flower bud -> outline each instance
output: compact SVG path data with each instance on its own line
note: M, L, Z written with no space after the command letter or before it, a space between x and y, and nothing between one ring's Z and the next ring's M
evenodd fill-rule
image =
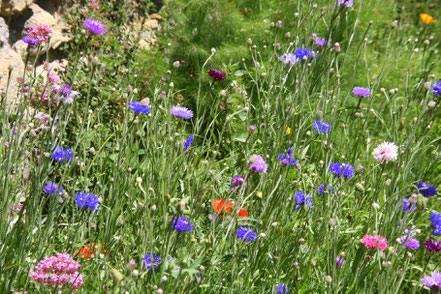
M248 130L249 134L251 134L255 133L256 129L256 126L254 125L250 125L249 129Z
M431 100L428 104L428 107L432 109L436 106L436 102L432 100L432 102Z
M331 283L332 281L332 277L328 275L328 276L325 277L325 281L328 283Z
M175 61L173 64L173 67L178 68L180 66L180 62L179 61Z
M247 42L250 46L252 44L252 40L253 39L249 38L248 37Z
M416 206L417 208L421 210L425 210L427 207L427 205L428 199L421 195L418 195Z

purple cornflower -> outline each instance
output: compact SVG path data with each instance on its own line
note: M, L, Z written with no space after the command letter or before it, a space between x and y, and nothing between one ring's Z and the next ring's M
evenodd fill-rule
M281 154L280 153L278 158L281 163L282 166L295 166L297 162L294 156L292 156L293 152L293 151L290 147L288 150L288 155L285 155L285 153Z
M283 283L280 284L275 287L275 289L277 294L283 294L288 293L289 289L287 285Z
M354 175L354 170L353 166L349 164L333 163L332 163L328 169L340 178L342 174L342 172L344 177L349 179L350 178Z
M354 87L352 92L353 92L354 95L360 97L360 98L365 97L371 96L370 95L371 93L369 88L355 87Z
M439 213L433 212L435 213L432 213L430 218L431 224L431 225L434 229L431 234L434 235L441 235L441 214Z
M143 260L142 261L142 267L145 271L146 269L150 272L152 269L152 267L155 272L158 266L161 262L161 258L155 254L148 254L146 255L145 255Z
M354 2L358 1L356 0L338 0L338 4L341 5L348 7L352 7Z
M408 198L404 198L403 201L403 212L410 211L408 212L413 212L416 208L416 206L412 204L413 205L409 207L410 202Z
M71 160L73 153L73 152L70 148L66 150L66 149L59 146L54 150L52 157L53 160L60 161L60 162L67 161L67 162Z
M193 117L193 112L187 108L185 107L177 106L173 106L170 111L170 114L175 117L183 119L189 119Z
M138 113L149 113L150 109L148 105L142 104L138 102L134 101L130 101L128 105L131 110Z
M415 250L419 248L420 246L420 242L416 239L409 236L402 236L400 240L401 244L404 244L404 247L410 249Z
M185 151L187 151L191 144L194 140L195 139L191 136L190 136L186 139L186 143L185 141L183 149Z
M250 164L249 167L249 169L255 173L259 172L260 173L266 173L268 166L265 162L262 156L255 154L251 156L247 162Z
M310 49L300 48L299 48L295 50L295 55L299 60L308 59L315 59L316 52Z
M90 18L88 18L83 22L83 26L90 32L94 34L97 34L102 35L106 33L105 25L100 22L100 21Z
M313 206L312 201L313 203L313 199L307 194L303 194L305 193L301 190L299 191L297 191L294 196L297 204L295 207L295 211L298 211L299 207L303 206L307 206L308 208L312 208Z
M247 183L244 176L238 175L239 176L235 176L232 180L232 184L233 186L231 188L232 191L241 187L244 189L247 187Z
M253 231L249 228L241 227L239 227L237 231L237 237L244 240L251 242L252 241L257 237L257 233Z
M434 93L435 96L437 96L441 95L441 80L436 83L433 83L432 86L432 90L429 91L433 93Z
M317 121L313 123L312 129L317 131L319 135L323 134L327 134L332 130L332 126L329 123L320 121Z
M324 190L324 184L320 184L317 190L318 193L322 195L323 195L325 191ZM332 193L335 189L333 187L332 190L330 185L327 185L327 190L331 195Z
M428 250L432 252L430 253L436 253L441 251L441 242L438 242L432 239L430 239L424 242L424 247Z
M419 189L419 193L426 197L435 196L437 193L437 191L435 187L429 184L422 182L417 184L417 188Z
M299 60L300 59L297 59L296 55L292 53L285 53L280 57L280 61L284 62L283 63L292 65L296 64Z
M74 97L80 93L76 91L72 91L71 87L67 84L62 84L64 85L54 85L53 88L54 92L57 94L56 98L57 100L61 100L64 104L72 104Z
M208 71L208 73L213 80L216 81L225 80L225 74L222 72L218 70L212 69Z
M91 210L100 210L100 205L96 196L93 194L79 192L76 196L75 199L77 205L82 208L84 207L88 207Z
M336 264L338 269L339 269L344 265L346 261L343 257L339 256L337 256L336 259Z
M64 192L64 191L63 187L57 187L59 186L55 183L48 182L44 188L44 192L51 195L51 196L55 194L63 194Z
M431 276L424 276L421 280L422 284L431 289L432 291L432 293L438 293L441 288L441 273L436 271L431 272Z
M325 42L327 41L323 38L316 37L316 44L321 47L324 47L326 43L326 46L329 46L329 42Z
M179 232L191 232L193 227L193 224L189 222L189 220L181 216L177 219L178 218L175 218L172 224L172 228Z
M32 38L28 36L24 36L22 40L26 43L32 48L33 47L38 43L39 43L39 40L37 39Z

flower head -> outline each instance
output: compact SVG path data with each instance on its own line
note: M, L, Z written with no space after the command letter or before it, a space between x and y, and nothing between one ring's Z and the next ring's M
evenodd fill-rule
M431 225L434 229L431 234L434 235L441 235L441 214L439 213L433 212L435 213L432 213L430 218L431 224Z
M262 156L258 155L259 154L255 154L251 156L247 162L249 163L249 168L252 172L257 173L257 172L262 173L266 173L267 171L268 166L265 162Z
M377 236L370 235L366 235L362 238L361 242L366 248L373 249L377 249L384 250L387 246L387 242L385 238L381 236L377 235Z
M290 147L287 153L289 154L285 155L285 153L281 154L280 153L278 158L281 163L282 166L294 166L297 164L296 160L294 156L292 156L293 152L293 151Z
M218 215L220 215L229 210L233 208L233 202L229 201L229 202L225 204L226 200L224 199L219 200L215 199L213 199L212 202L212 206ZM240 208L240 210L238 214L239 217L247 217L250 215L242 208ZM230 215L232 214L232 210L229 214Z
M283 294L288 293L289 289L287 285L283 283L280 284L275 287L275 289L277 294Z
M231 188L232 191L241 187L244 189L247 187L247 183L244 176L238 175L239 176L235 176L232 180L232 184L233 186Z
M97 34L102 35L106 33L105 25L100 22L100 21L90 18L84 20L83 25L88 31L94 34Z
M257 233L253 231L249 228L241 227L239 227L237 231L237 237L244 240L249 241L249 242L254 240L257 236Z
M32 46L36 44L34 40L37 40L37 43L41 44L48 43L50 34L52 33L52 31L50 27L44 24L37 24L33 26L32 26L28 31L27 39L22 40Z
M212 69L210 69L208 73L213 80L216 81L225 80L225 74L222 72L218 70Z
M54 85L53 88L54 92L57 94L56 98L57 100L61 100L64 104L72 104L75 97L75 96L79 94L79 92L75 91L74 92L68 84L64 84L62 85Z
M366 97L370 96L371 93L369 88L355 87L353 89L353 93L355 96L362 97Z
M346 7L352 7L354 2L358 1L356 0L338 0L338 4Z
M38 43L39 43L38 39L34 39L28 36L24 36L22 40L26 43L32 48L33 47Z
M436 271L435 271L431 273L431 276L424 276L421 280L422 284L429 288L434 292L432 293L438 293L441 288L441 273Z
M381 162L385 161L387 162L396 161L398 158L398 147L393 143L388 142L384 142L375 148L372 153L373 156L377 162Z
M155 272L158 266L161 262L161 258L155 254L151 254L151 253L144 256L144 260L142 262L142 267L144 270L148 270L149 272L153 269Z
M436 253L441 251L441 242L438 242L432 239L430 239L424 242L424 247L428 250L432 252L430 253Z
M98 199L94 194L84 193L81 192L76 195L75 200L77 205L82 208L84 207L88 207L91 210L100 210L100 205L98 201Z
M336 264L338 269L339 269L344 265L346 261L343 257L339 256L337 256L336 259Z
M404 198L403 201L403 212L410 211L408 212L413 212L416 208L417 207L413 204L409 207L410 202L408 198Z
M342 174L342 172L344 177L349 179L350 178L354 175L354 169L352 165L348 164L335 163L331 163L329 170L340 178Z
M90 258L95 256L96 252L96 249L98 249L98 253L102 253L102 254L106 255L110 254L111 251L106 251L104 250L104 246L98 243L88 243L88 244L84 246L81 250L77 250L76 249L74 257L75 256L79 258L90 259Z
M186 151L188 150L191 144L194 140L195 139L191 136L189 136L184 144L183 150Z
M182 217L176 218L174 218L174 220L172 224L172 228L179 232L191 232L193 227L193 224L189 222L189 220L181 216Z
M315 121L312 127L313 130L317 130L317 132L319 135L323 134L327 134L332 130L332 126L329 123L320 121Z
M71 160L73 153L73 152L70 148L66 150L65 148L58 146L54 151L52 157L54 160L62 162L65 161L67 162Z
M44 188L44 192L51 195L58 194L58 193L62 195L64 192L64 191L63 187L57 187L59 186L55 183L48 182Z
M321 47L322 47L326 46L324 45L329 46L329 42L325 42L327 41L323 38L316 37L316 44Z
M294 53L297 58L297 59L301 60L306 59L315 59L316 52L310 49L300 48L299 48L295 50L295 53Z
M415 250L419 248L420 247L420 243L416 238L412 238L409 236L402 236L400 240L401 244L404 244L404 247L410 249Z
M295 65L299 60L296 56L295 54L291 53L283 53L285 54L281 55L280 60L281 61L286 64Z
M422 182L420 183L418 183L417 186L418 189L420 194L421 194L424 196L428 197L437 195L437 191L435 187L429 184Z
M193 117L193 112L187 108L185 107L177 106L173 106L170 111L170 114L175 117L183 119L189 119Z
M429 91L433 93L434 93L435 96L437 96L441 95L441 80L437 82L432 84L432 90Z
M428 24L433 23L435 21L433 17L429 15L424 13L420 13L420 17L423 22L423 23Z
M149 113L150 111L150 109L148 105L140 103L135 101L130 101L128 105L131 110L138 113Z
M305 193L301 190L299 191L297 191L294 196L297 204L295 207L295 210L298 211L298 209L302 206L310 208L314 207L313 206L313 198L308 195L309 194L303 194Z

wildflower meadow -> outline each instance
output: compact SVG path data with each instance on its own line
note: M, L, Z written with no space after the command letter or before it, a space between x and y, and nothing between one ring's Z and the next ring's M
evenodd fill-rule
M0 293L417 293L439 293L441 289L441 35L441 14L435 1L381 0L171 0L165 1L133 0L66 0L57 10L68 30L62 45L53 46L59 27L41 22L30 23L17 39L24 47L22 69L11 65L1 77L0 152ZM67 61L63 70L55 70L53 61L63 55ZM19 18L4 16L9 27Z

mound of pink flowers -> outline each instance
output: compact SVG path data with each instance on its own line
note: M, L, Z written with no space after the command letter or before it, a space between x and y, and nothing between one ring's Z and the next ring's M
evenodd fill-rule
M83 283L83 275L78 272L78 269L82 266L77 261L73 260L69 254L65 253L57 253L56 256L47 257L41 261L33 268L31 270L29 275L32 280L39 283L45 287L50 288L57 287L61 289L67 284L70 285L69 289L74 290L80 288Z

